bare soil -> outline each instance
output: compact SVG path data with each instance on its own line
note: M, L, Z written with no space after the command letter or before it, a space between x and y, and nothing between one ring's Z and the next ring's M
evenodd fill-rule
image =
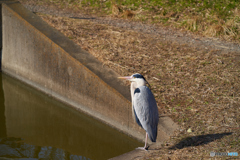
M45 21L71 39L76 43L93 55L104 64L123 76L139 73L143 74L150 84L158 105L160 114L170 116L175 122L179 124L180 128L174 135L159 148L155 150L151 150L137 159L203 159L210 158L210 152L240 152L240 85L239 81L240 77L240 49L238 43L231 43L216 39L203 37L184 31L168 28L158 25L145 24L141 22L132 21L131 19L118 18L107 16L103 17L99 17L95 15L84 15L79 11L65 10L61 9L57 6L35 5L32 0L31 3L24 2L23 5L38 15ZM224 159L233 158L235 157L220 157Z

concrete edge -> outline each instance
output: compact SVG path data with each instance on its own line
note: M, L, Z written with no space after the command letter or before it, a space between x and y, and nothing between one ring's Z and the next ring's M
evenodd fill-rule
M12 1L7 3L3 3L3 4L8 6L11 10L17 13L19 17L20 18L27 23L29 23L32 27L37 29L40 33L45 35L47 39L49 39L54 44L60 47L67 54L77 61L96 76L97 77L109 87L109 86L113 89L115 90L128 100L131 104L130 92L128 92L128 87L124 86L121 80L115 79L117 77L109 77L98 69L99 66L103 66L105 69L109 67L106 67L99 61L93 56L81 48L71 40L55 29L51 27L44 21L39 17L28 10L23 6L21 5L15 5L17 4L21 4L21 3L15 0ZM76 56L75 52L76 53L80 53L79 52L85 56L83 58ZM113 74L118 75L117 73L112 70L107 70ZM25 13L23 13L23 9ZM95 65L90 65L93 64Z

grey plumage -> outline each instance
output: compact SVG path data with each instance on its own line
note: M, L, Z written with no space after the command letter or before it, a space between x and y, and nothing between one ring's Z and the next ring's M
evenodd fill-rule
M144 77L140 74L137 73L127 77L120 77L118 78L125 79L131 81L131 85L130 89L131 93L133 114L134 113L137 124L143 128L146 132L146 137L144 149L147 149L147 139L148 135L149 137L152 142L156 142L157 134L157 128L159 119L158 110L155 98L151 91L146 85L148 83Z
M158 114L158 110L156 102L154 97L150 89L146 86L142 86L136 89L135 90L133 100L133 106L136 118L137 123L147 132L149 137L152 142L156 142L157 134L157 129L159 118Z

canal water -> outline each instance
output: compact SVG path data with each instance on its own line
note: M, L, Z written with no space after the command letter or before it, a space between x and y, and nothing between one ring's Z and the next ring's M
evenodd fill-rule
M144 145L140 142L127 136L87 115L83 114L45 94L36 90L29 86L6 75L0 73L0 158L21 158L62 160L88 160L90 159L95 160L108 159L130 151L137 147Z

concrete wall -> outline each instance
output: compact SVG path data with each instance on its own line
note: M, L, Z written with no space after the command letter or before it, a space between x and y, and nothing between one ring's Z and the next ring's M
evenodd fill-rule
M98 61L91 55L82 49L56 30L50 27L37 16L24 8L21 4L16 1L9 3L2 4L2 32L3 36L2 43L3 48L2 53L2 71L60 100L95 117L116 128L136 138L143 140L145 132L134 122L132 118L130 98L129 88L122 85L122 81L117 79L118 75ZM173 131L175 125L171 120L169 124L169 118L165 117L161 121L159 129L159 141L166 139ZM161 129L164 125L169 128ZM163 122L167 119L167 123Z

